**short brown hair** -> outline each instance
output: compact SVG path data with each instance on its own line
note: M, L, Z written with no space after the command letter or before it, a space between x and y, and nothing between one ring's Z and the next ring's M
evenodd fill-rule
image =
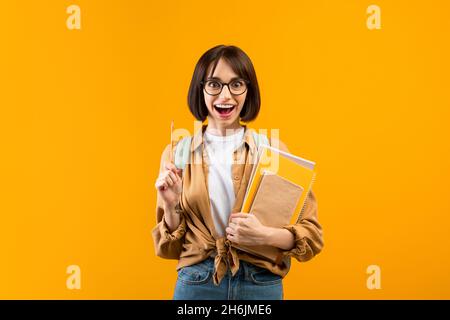
M218 45L205 52L200 58L196 65L190 85L188 95L188 104L191 112L195 118L203 122L206 118L208 114L208 110L205 103L203 94L203 87L200 83L205 80L207 69L212 63L212 75L221 57L227 62L238 76L249 81L247 94L244 105L240 114L241 120L247 122L256 119L260 109L260 94L256 74L252 62L245 52L235 46Z

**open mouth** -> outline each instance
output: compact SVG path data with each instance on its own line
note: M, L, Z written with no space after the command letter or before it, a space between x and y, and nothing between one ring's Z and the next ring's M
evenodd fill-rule
M227 115L229 114L233 111L236 106L234 105L214 105L214 109L219 113L222 115Z

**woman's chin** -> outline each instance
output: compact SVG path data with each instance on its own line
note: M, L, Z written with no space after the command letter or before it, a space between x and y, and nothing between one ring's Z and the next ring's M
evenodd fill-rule
M239 121L239 119L237 117L223 118L214 117L214 121L219 124L228 125L234 124L234 123Z

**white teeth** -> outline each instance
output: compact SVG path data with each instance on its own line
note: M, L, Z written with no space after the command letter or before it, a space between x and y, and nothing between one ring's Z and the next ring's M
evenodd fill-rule
M231 104L230 104L216 104L215 106L219 108L230 108L235 106Z

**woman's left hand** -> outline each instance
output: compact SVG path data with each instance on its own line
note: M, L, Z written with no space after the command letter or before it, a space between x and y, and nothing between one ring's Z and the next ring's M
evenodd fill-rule
M239 212L237 213L231 213L229 225L226 229L227 238L234 243L244 245L262 245L267 244L267 240L269 236L270 230L271 228L265 226L259 221L255 215L246 213Z

